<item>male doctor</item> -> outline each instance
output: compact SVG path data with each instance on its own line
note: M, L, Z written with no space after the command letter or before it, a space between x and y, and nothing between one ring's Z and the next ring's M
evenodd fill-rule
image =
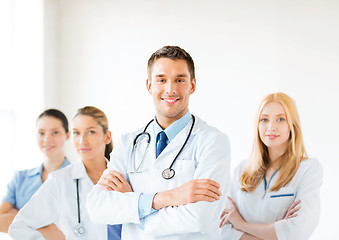
M87 202L87 210L94 223L111 224L123 224L122 233L122 239L144 240L161 239L196 239L217 240L221 238L218 226L224 196L228 191L229 180L230 146L227 136L215 128L208 125L202 120L196 116L191 114L188 108L190 95L196 90L196 83L193 59L186 51L176 46L165 46L152 54L148 62L148 78L146 83L148 91L153 98L156 114L154 120L139 130L122 136L112 153L108 168L103 174L99 182L88 195ZM138 137L136 135L146 132Z

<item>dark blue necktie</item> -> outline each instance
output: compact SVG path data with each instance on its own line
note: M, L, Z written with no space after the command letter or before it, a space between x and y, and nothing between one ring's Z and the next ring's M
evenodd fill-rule
M122 226L121 224L117 225L109 225L108 223L107 228L108 238L106 239L111 240L120 240L121 238L121 232Z
M160 132L159 131L157 138L158 138L158 142L156 150L156 156L157 158L164 149L167 145L167 137L164 131Z

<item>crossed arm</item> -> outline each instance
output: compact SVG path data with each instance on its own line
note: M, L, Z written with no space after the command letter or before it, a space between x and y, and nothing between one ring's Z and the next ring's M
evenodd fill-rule
M157 193L154 198L152 204L152 209L158 210L170 206L179 206L200 201L215 202L213 201L219 200L221 195L220 186L217 182L209 179L194 179L176 188L162 192ZM133 192L132 188L120 172L110 170L107 173L103 174L98 183L99 188L104 189L111 191L126 192Z
M234 201L229 197L228 198L232 208L225 208L220 217L220 227L224 227L228 222L232 224L233 228L240 231L245 232L240 239L242 240L267 239L271 239L275 240L278 239L274 226L275 222L264 224L252 224L248 223L244 220L240 214ZM288 210L284 218L284 219L288 219L296 217L298 212L300 208L300 200L293 203Z
M110 224L133 223L137 224L142 223L140 227L147 233L155 237L164 236L171 234L183 234L197 232L208 232L216 226L217 217L216 213L220 211L220 203L214 202L221 196L209 189L215 189L214 185L218 185L215 181L209 180L192 180L185 184L174 189L157 194L165 198L158 198L154 197L152 202L153 208L160 210L143 217L139 215L139 208L138 200L141 193L129 192L122 192L132 190L129 184L121 174L114 171L106 172L102 177L87 198L87 209L89 214L94 222L105 224ZM178 205L180 204L186 204L185 206L171 207L165 207ZM205 199L212 202L207 202L199 201L199 199ZM207 189L202 189L204 185L208 185ZM155 222L162 222L161 226ZM186 191L189 187L191 191ZM199 193L203 190L204 194ZM204 218L200 217L204 214Z
M196 163L192 179L181 183L176 188L170 189L157 193L151 202L153 209L159 210L149 215L143 216L139 216L139 200L142 193L138 192L133 192L133 185L129 186L127 164L126 159L129 159L129 151L126 151L126 146L118 146L113 150L108 168L98 183L87 196L87 210L93 222L105 224L120 224L131 223L138 224L142 222L145 232L153 236L162 236L172 234L183 234L197 232L208 232L217 227L217 212L221 211L220 194L227 189L229 178L229 158L230 156L228 138L221 134L209 138L202 136L206 142L194 156ZM126 139L121 139L120 144L130 142L127 135ZM160 221L163 223L160 227L155 223ZM103 187L105 181L107 188ZM113 169L116 172L114 177Z
M10 225L15 217L19 211L13 204L4 201L0 206L0 232L8 233L8 230ZM50 240L60 240L65 239L64 234L59 230L55 224L51 224L51 225L37 229L44 237L45 239Z
M0 232L8 233L8 229L14 218L18 212L19 210L15 208L13 204L9 203L4 201L0 206Z
M318 160L314 159L309 159L301 164L298 172L298 176L295 180L296 190L296 199L300 200L291 205L283 219L272 223L264 224L249 224L244 221L240 215L233 201L231 201L231 208L225 210L221 216L221 222L224 226L228 221L232 224L233 228L244 232L242 240L249 234L253 235L260 239L268 239L270 235L272 240L278 238L282 240L293 239L308 239L311 235L318 223L320 214L320 187L322 183L323 174L322 167ZM238 185L232 184L231 196L235 196L235 194L232 195L233 189ZM235 174L235 179L238 179L239 174ZM231 233L227 228L227 233ZM231 231L235 234L235 230Z

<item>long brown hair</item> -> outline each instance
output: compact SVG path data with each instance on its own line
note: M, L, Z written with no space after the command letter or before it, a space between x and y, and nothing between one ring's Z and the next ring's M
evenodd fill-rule
M104 112L97 108L92 106L86 106L86 107L78 109L76 114L75 114L74 118L80 115L90 116L91 117L102 127L105 134L107 133L108 129L108 120ZM105 151L105 156L109 161L110 159L110 153L112 152L113 148L113 143L112 141L108 144L106 144Z
M257 188L267 171L269 162L269 156L267 147L260 138L259 131L259 124L261 112L266 105L271 102L276 102L282 105L286 113L287 122L290 129L290 135L287 149L285 153L281 156L282 164L279 171L280 171L279 177L277 181L268 191L276 191L285 186L291 181L296 173L301 162L307 158L307 153L306 153L303 141L299 117L294 100L284 93L279 92L267 95L262 101L256 115L256 124L253 147L251 153L244 170L240 178L241 189L242 191L251 192Z

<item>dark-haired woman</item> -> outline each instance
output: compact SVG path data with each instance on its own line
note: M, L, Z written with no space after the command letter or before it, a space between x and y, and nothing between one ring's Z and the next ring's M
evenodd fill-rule
M78 110L73 120L72 139L80 160L61 170L51 174L47 180L22 210L20 210L9 229L10 236L14 239L44 239L42 235L36 229L53 223L62 231L66 239L120 239L121 225L117 225L109 226L105 225L93 224L89 217L85 207L87 195L100 178L102 172L106 169L106 165L113 147L111 137L111 133L108 129L108 121L106 115L100 110L94 107L85 107Z
M0 232L7 232L10 224L18 212L28 201L36 191L40 188L42 184L47 178L48 174L58 169L66 166L70 163L65 156L64 149L64 145L69 138L68 122L66 116L61 111L54 109L48 109L41 113L37 119L36 123L37 133L37 141L40 149L44 156L43 163L38 167L15 172L14 176L7 186L7 192L0 206Z

